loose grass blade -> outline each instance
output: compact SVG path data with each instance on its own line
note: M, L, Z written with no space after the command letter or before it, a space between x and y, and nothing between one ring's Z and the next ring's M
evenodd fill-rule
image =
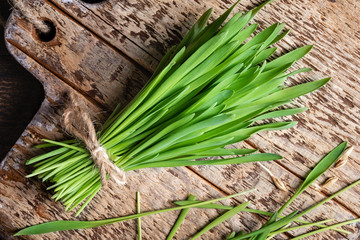
M327 227L312 231L308 233L303 234L299 236L292 238L293 240L297 240L305 238L328 230L333 230L339 227L350 224L360 222L360 218L356 218L358 219L354 219L350 220L335 224L331 225Z
M41 234L59 231L72 230L79 229L92 228L114 223L124 221L136 219L140 217L143 217L155 214L178 210L200 206L204 204L207 204L235 197L255 190L253 189L245 191L224 197L222 197L215 199L183 206L180 206L167 209L163 209L154 211L130 215L128 216L96 221L56 221L44 223L32 226L19 231L14 236Z
M212 221L201 230L192 237L193 240L199 237L214 227L223 222L245 209L250 202L246 202L232 209L227 211L223 214L217 218Z
M141 223L141 217L139 217L138 219L137 217L137 222L138 236L138 240L141 240L142 238ZM140 194L138 191L136 196L137 204L137 214L140 214L141 213L140 198Z
M244 235L239 236L235 236L235 237L231 239L234 240L246 239L250 237L256 236L265 232L272 231L273 231L282 227L288 224L290 219L297 214L297 211L294 212L283 218L264 227L260 228L260 229Z
M167 240L172 240L175 235L175 234L186 217L190 209L191 208L186 208L184 209L183 209L178 217L178 218L172 228L166 239ZM190 195L187 200L190 201L194 201L196 198L196 196L192 195Z
M334 163L345 149L348 142L344 142L340 144L324 157L311 171L307 176L304 181L298 189L286 203L280 208L279 213L281 213L288 205L292 203L295 198L299 195L309 186L321 175Z

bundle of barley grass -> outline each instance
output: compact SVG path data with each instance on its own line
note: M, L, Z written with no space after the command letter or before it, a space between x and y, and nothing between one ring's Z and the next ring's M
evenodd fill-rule
M256 28L256 24L247 25L254 16L269 1L246 13L237 13L221 28L235 5L212 23L207 25L212 9L205 12L177 47L172 48L162 60L151 79L127 107L123 109L117 107L98 133L99 142L119 168L128 171L142 168L229 164L280 159L279 155L266 153L254 154L252 149L225 149L224 146L248 139L253 134L261 131L286 129L294 126L297 122L279 122L263 124L253 124L259 120L294 114L304 111L304 108L269 111L288 102L292 99L315 90L327 83L329 78L290 87L281 86L288 77L311 69L301 69L286 74L288 68L310 51L311 46L302 47L288 53L272 61L266 61L277 49L270 46L284 37L289 31L283 32L284 24L274 24L252 38L246 41ZM54 200L61 200L69 211L82 203L79 214L102 187L98 169L94 165L89 153L83 143L77 140L62 142L43 140L48 143L40 147L57 147L55 150L29 160L27 164L34 164L35 170L30 176L37 176L44 181L48 180L53 184L48 188L54 190ZM201 158L226 155L233 156L225 159L207 160L195 160Z

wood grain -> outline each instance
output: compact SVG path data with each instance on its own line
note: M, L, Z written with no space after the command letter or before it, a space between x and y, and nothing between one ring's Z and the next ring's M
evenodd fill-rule
M7 238L17 229L36 223L57 219L72 219L73 214L64 213L62 204L53 202L45 188L37 179L26 179L25 175L31 171L23 163L37 152L30 148L42 138L61 139L65 138L59 121L67 92L72 91L80 94L100 123L118 102L126 104L146 82L159 60L170 46L178 42L203 11L210 7L214 7L214 17L218 15L232 4L227 1L181 1L150 0L142 2L130 0L122 1L109 0L99 4L87 4L80 1L26 1L34 15L53 21L58 34L52 42L44 43L37 38L31 25L14 12L5 31L8 48L20 63L37 77L44 86L46 97L38 113L0 167L0 209L1 229ZM357 149L360 132L357 124L360 114L358 81L355 76L359 75L359 20L355 17L360 5L358 1L287 1L283 0L266 7L255 20L263 29L275 21L286 22L293 32L279 44L277 55L300 45L315 43L316 47L305 60L298 63L296 67L311 67L315 70L310 79L330 75L334 77L329 85L321 90L297 100L294 104L308 106L311 110L292 118L300 122L298 126L291 130L260 134L252 138L246 143L263 151L280 153L284 156L283 160L266 164L272 171L286 182L290 192L281 192L275 188L268 175L255 164L246 164L239 166L200 167L165 169L147 169L130 173L128 185L121 189L116 188L101 192L79 219L100 219L132 213L135 209L135 191L142 191L145 209L157 209L171 206L171 201L185 198L191 192L204 199L256 187L257 191L246 196L256 208L272 211L277 209L288 197L300 183L303 177L325 153L343 140L349 140ZM338 221L359 217L360 209L359 203L360 191L358 186L306 216L307 220L316 220L335 217ZM133 239L136 235L135 223L128 222L100 228L43 235L42 239L78 239L82 238L107 239ZM265 219L249 214L242 214L207 234L203 239L219 239L232 230L249 230L258 228ZM176 217L176 212L144 219L145 239L164 239ZM356 180L360 171L358 149L351 156L350 163L342 168L328 172L326 176L338 176L342 180L329 191L334 191ZM189 217L177 239L186 239L198 229L216 215L216 211L202 211L196 210ZM302 209L323 198L331 192L309 189L288 210ZM354 233L348 236L332 232L321 234L315 239L358 239L360 226L349 226ZM245 1L237 8L244 10L257 4ZM291 79L288 83L310 80L305 75L300 78ZM234 200L241 203L245 196ZM278 238L287 238L292 236L283 235Z

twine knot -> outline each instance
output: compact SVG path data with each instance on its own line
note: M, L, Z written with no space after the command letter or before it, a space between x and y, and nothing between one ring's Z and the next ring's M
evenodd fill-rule
M80 101L74 94L70 94L70 99L73 104L65 110L63 114L63 119L65 130L83 142L88 150L95 164L99 168L101 179L102 185L105 187L107 184L107 173L112 178L120 185L125 184L126 180L126 176L124 171L118 167L116 165L110 158L105 148L101 146L97 138L95 128L93 123L88 112L84 110L84 107L80 107Z

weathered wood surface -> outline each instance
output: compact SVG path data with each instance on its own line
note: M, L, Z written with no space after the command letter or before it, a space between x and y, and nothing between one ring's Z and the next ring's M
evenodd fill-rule
M53 41L45 43L37 39L31 24L14 13L9 20L6 31L6 39L9 50L23 66L35 75L44 86L46 97L41 108L1 165L0 170L0 225L3 238L10 238L13 232L26 226L57 219L73 219L73 213L64 213L62 204L51 201L51 195L45 189L46 184L40 183L37 178L29 179L24 178L32 169L24 165L25 161L37 153L30 147L39 142L41 138L65 139L59 120L63 109L66 93L72 91L83 96L94 116L101 122L118 101L126 104L148 79L159 60L170 46L178 42L201 13L211 6L216 17L233 3L229 1L172 1L160 0L137 1L133 0L123 1L108 0L98 4L88 4L78 1L53 0L49 1L26 1L33 14L52 21L56 25L57 35ZM328 171L327 176L340 176L339 183L328 191L309 190L288 209L304 208L357 179L360 172L358 142L360 138L359 119L360 115L359 98L360 87L357 78L360 72L360 44L358 28L360 21L357 17L360 5L357 0L341 1L300 1L278 1L268 6L255 19L262 29L277 21L288 23L293 32L279 44L279 53L303 44L315 44L315 49L298 66L315 68L311 79L331 74L333 81L320 91L297 100L297 104L308 106L311 110L292 118L300 122L298 126L291 130L260 134L252 138L246 143L263 151L280 153L284 156L283 160L266 164L274 173L285 181L290 191L286 193L275 188L267 174L256 164L165 169L147 169L130 173L128 182L122 189L116 188L101 192L80 217L80 219L100 219L128 214L135 211L135 192L141 190L144 210L170 207L172 200L184 199L191 192L204 199L256 187L257 191L235 200L240 202L246 198L251 200L254 207L265 210L275 210L282 204L301 182L302 178L326 152L343 140L347 140L356 147L347 165L335 171ZM334 218L340 221L360 216L360 187L347 192L306 217L309 221L325 218ZM128 222L92 229L42 235L43 239L134 239L136 235L135 222ZM234 229L256 229L264 219L251 214L242 214L206 235L203 239L219 239ZM164 239L178 213L170 213L143 219L145 239ZM190 215L177 239L186 239L198 229L216 215L216 211L203 211L195 210ZM312 239L356 239L360 237L359 224L347 227L355 233L348 236L332 232L322 234ZM256 3L245 1L237 9L253 7ZM284 235L278 238L292 237ZM293 81L304 81L298 78Z
M43 90L42 85L26 70L19 64L16 61L7 50L5 44L5 39L1 37L0 42L0 137L0 159L2 160L7 154L33 117L42 102ZM0 1L0 36L4 36L5 21L11 13L7 1Z

